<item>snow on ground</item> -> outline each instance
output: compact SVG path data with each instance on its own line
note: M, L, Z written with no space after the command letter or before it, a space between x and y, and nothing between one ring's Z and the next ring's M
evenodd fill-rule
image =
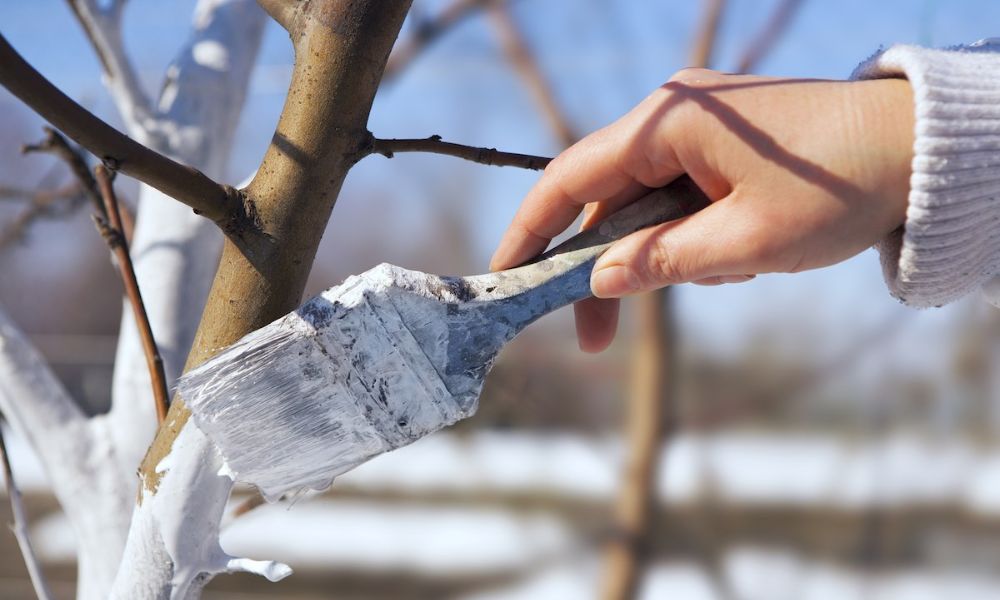
M412 571L433 575L449 575L522 569L572 550L578 543L566 525L551 516L516 514L498 509L441 508L373 505L354 501L327 501L323 500L289 508L279 505L260 508L236 520L222 534L223 547L232 554L273 559L298 567L327 567L334 565L344 568Z
M741 548L728 553L721 569L721 582L715 580L703 569L691 563L659 563L651 566L642 585L640 600L721 600L728 597L736 597L742 600L935 600L994 600L1000 596L1000 577L925 570L904 570L867 574L819 562L806 561L788 552L778 552L762 548ZM583 600L597 597L602 567L594 557L544 570L533 576L504 588L469 595L461 600Z
M229 554L280 561L297 568L329 568L409 571L429 575L446 575L488 573L525 569L572 553L581 543L560 519L540 514L517 514L499 509L483 509L374 504L323 498L294 505L278 504L261 507L239 518L222 532L222 546ZM75 559L75 545L70 524L62 514L53 514L43 519L32 528L32 536L40 556L46 561L67 562Z
M985 515L1000 515L1000 447L978 447L960 439L935 440L913 434L897 434L869 441L852 441L835 435L795 434L730 431L704 436L681 435L665 448L659 481L660 497L675 503L695 502L707 482L726 500L737 503L821 505L854 508L873 505L956 504ZM550 494L596 500L611 499L617 487L623 453L621 441L611 436L601 439L569 435L482 432L466 436L439 434L376 459L341 477L335 486L374 491L427 492L436 491Z
M680 435L665 448L659 481L660 497L672 503L696 502L703 486L710 484L726 501L749 504L822 505L855 509L873 505L952 504L981 515L1000 516L1000 446L977 445L961 439L929 437L900 433L869 440L852 440L836 435L768 433L736 430L704 435ZM603 502L615 496L624 450L618 437L595 438L569 434L480 432L468 435L440 433L373 460L338 479L334 487L372 492L424 493L435 492L518 494L544 494ZM21 438L7 434L8 444L18 485L25 491L48 491L48 483L34 455Z

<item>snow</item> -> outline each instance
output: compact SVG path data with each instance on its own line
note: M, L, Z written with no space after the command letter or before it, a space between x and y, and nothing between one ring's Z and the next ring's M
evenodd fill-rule
M821 562L810 562L792 554L760 548L743 548L730 553L725 558L721 573L726 587L721 588L704 569L690 563L663 562L652 565L647 573L639 594L640 600L682 599L687 600L721 600L727 597L721 590L730 589L733 596L745 600L844 600L855 599L878 600L992 600L1000 596L1000 577L926 570L903 570L872 574L849 570ZM579 600L595 598L599 583L600 566L595 557L543 570L536 575L505 588L465 596L462 600Z
M665 449L659 480L660 497L671 503L695 503L708 483L724 500L746 504L821 505L854 510L865 506L954 505L984 516L1000 516L1000 448L952 438L935 439L911 433L898 433L868 440L817 434L783 434L736 430L706 435L680 435ZM338 478L333 489L406 494L455 493L547 495L606 502L617 490L623 456L623 445L616 436L588 437L572 434L479 432L467 435L440 433L379 457ZM5 434L18 484L25 492L45 492L50 488L37 460L19 435Z

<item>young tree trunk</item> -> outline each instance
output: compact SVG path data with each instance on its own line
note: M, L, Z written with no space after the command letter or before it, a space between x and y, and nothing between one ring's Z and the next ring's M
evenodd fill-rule
M371 139L367 129L368 114L387 58L410 4L406 2L312 0L308 3L270 0L261 3L291 34L296 57L291 86L272 143L254 180L242 191L246 204L257 217L258 230L236 243L228 239L186 366L195 366L220 349L298 306L310 267L344 177ZM287 573L286 566L231 558L218 545L218 529L232 481L220 472L222 464L213 446L188 419L189 413L181 398L176 398L140 469L140 489L122 564L111 595L115 598L194 598L215 572L245 570L277 579Z

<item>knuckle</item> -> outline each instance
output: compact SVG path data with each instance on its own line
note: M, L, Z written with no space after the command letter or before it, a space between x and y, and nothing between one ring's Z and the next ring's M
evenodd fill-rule
M721 73L711 69L695 67L687 67L681 69L673 74L668 80L668 84L682 84L695 87L699 85L716 82L719 78L725 76Z
M662 236L658 236L651 244L646 257L644 272L640 276L645 280L643 285L651 287L683 282L683 272L676 253L669 243Z

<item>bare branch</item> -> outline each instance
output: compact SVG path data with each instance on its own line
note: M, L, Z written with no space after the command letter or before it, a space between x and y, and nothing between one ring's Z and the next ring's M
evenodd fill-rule
M777 41L787 29L795 13L802 4L802 0L781 0L765 26L746 48L738 63L737 72L746 73L754 69L761 60L773 47Z
M125 0L113 0L105 8L101 8L95 0L66 0L96 52L106 79L106 83L123 118L134 133L141 127L141 122L151 114L150 101L142 89L134 68L127 56L122 42L121 20Z
M577 134L557 102L551 87L518 27L507 3L495 3L490 8L489 13L508 60L528 87L555 136L562 146L567 147L576 142L581 137Z
M705 11L696 37L693 44L689 60L689 64L694 67L707 67L711 62L716 38L723 13L725 8L726 0L705 0Z
M486 6L497 3L499 0L455 0L444 9L436 18L417 22L415 26L415 33L405 41L398 44L390 56L384 71L383 82L395 78L423 51L454 27Z
M165 374L162 359L157 348L136 278L123 228L117 200L107 168L99 164L95 169L98 184L103 198L107 220L95 215L95 221L101 234L116 257L119 269L134 317L138 325L153 388L158 423L162 423L166 415L169 403Z
M441 136L435 135L427 138L411 139L385 139L373 138L370 150L366 153L377 153L389 158L393 157L395 153L410 152L420 152L440 154L456 157L486 165L499 166L509 166L533 170L544 169L552 158L539 156L499 151L494 148L476 147L442 141Z
M30 578L37 597L41 600L49 600L53 597L45 580L39 563L33 549L28 531L28 518L22 502L22 496L15 482L2 432L0 430L0 463L2 463L3 478L11 508L13 522L11 526L12 531L16 538Z
M69 215L73 213L83 205L85 197L78 182L55 190L46 190L35 192L24 190L9 188L3 191L10 192L12 198L16 192L29 200L29 205L18 214L0 230L0 248L5 248L23 239L29 227L37 220L45 217Z
M64 161L80 184L80 190L84 193L98 213L106 217L103 203L95 180L87 164L85 157L79 150L72 147L63 136L50 127L43 128L47 136L39 143L22 145L22 153L35 153L40 152L51 153Z
M0 83L58 129L114 168L143 182L182 202L220 226L228 235L237 237L246 232L256 230L257 225L244 204L243 195L232 187L219 184L195 169L180 164L143 146L119 132L75 102L55 87L17 53L4 37L0 35Z

